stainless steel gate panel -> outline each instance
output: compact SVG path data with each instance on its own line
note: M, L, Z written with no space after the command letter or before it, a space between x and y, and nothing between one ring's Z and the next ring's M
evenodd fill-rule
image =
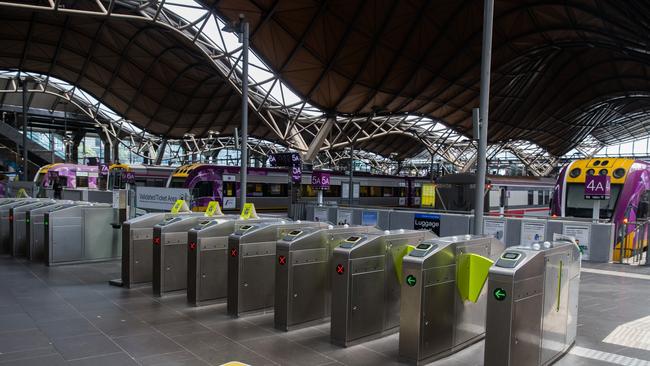
M548 365L553 363L570 349L575 340L580 269L580 253L576 243L569 241L556 241L508 248L490 269L487 310L485 353L485 365Z
M14 207L10 209L10 216L13 220L10 220L10 254L13 256L27 256L27 216L28 211L31 209L45 207L53 204L57 201L51 200L47 201L38 201L27 204Z
M162 212L157 213L150 213L125 221L122 225L122 286L130 288L147 284L152 282L153 274L153 226L173 217L192 216L202 216L203 213L174 214Z
M234 232L236 223L245 222L237 216L227 216L212 219L207 218L188 232L187 279L187 298L189 303L196 306L217 301L225 300L227 296L227 260L228 236ZM255 223L277 221L281 218L259 218L245 221L250 224Z
M11 227L10 222L12 221L10 218L10 209L20 206L32 203L38 201L38 199L28 199L21 199L9 200L0 204L0 254L11 254Z
M185 290L187 287L187 274L188 270L187 265L188 231L195 226L201 221L205 219L203 216L194 215L190 216L179 216L168 219L154 226L153 231L153 272L152 285L154 296L162 296L167 293L177 291Z
M332 292L331 307L331 340L336 344L347 346L382 336L396 331L399 323L400 294L399 290L401 272L399 268L409 246L415 246L434 235L430 232L409 230L396 230L350 237L334 250L330 267Z
M26 233L27 249L27 255L30 261L44 261L45 249L45 228L44 221L45 213L54 211L72 206L78 204L71 201L57 201L56 204L34 209L27 212L26 220L28 221Z
M247 312L261 311L274 306L275 280L275 269L276 241L292 233L296 233L306 228L321 227L327 227L327 224L319 222L292 222L280 221L252 224L248 223L238 224L233 234L229 236L228 257L228 313L234 316L240 316Z
M476 271L468 267L468 255L478 255L484 258L481 262L481 266L489 266L488 260L495 260L506 247L503 243L491 237L466 235L438 238L425 241L413 249L404 259L401 285L400 324L399 352L401 357L419 364L433 361L457 351L483 338L485 331L485 322L487 287L483 284L470 299L461 296L458 281L467 281L469 274ZM460 276L457 271L466 271Z
M330 314L331 310L330 301L331 297L330 274L329 270L333 249L350 236L369 233L378 229L367 226L352 226L345 225L336 227L320 228L311 228L302 230L300 234L288 236L278 241L276 249L276 269L275 274L276 280L274 305L274 323L276 328L285 331L295 327L299 327L325 320Z

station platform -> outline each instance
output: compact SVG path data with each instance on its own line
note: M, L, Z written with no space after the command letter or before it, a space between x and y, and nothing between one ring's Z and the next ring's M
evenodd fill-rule
M55 267L48 267L4 256L0 260L0 366L13 365L147 365L220 365L233 361L254 365L398 365L398 334L347 348L341 348L329 342L329 323L284 333L273 329L273 314L268 313L236 320L226 314L226 304L219 304L195 308L188 307L184 294L153 298L151 287L128 289L109 286L108 281L120 276L120 262L111 262ZM577 342L570 351L556 365L650 365L650 267L639 267L584 263L581 280ZM483 341L431 365L483 365Z

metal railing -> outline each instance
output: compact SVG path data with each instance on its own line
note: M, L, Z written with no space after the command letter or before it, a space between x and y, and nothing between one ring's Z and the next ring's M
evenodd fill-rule
M622 228L622 232L620 236L619 259L619 263L623 264L623 263L636 265L640 265L643 259L644 250L648 245L648 237L650 229L650 220L643 220L639 221L629 222L623 224ZM648 259L646 253L646 265L650 265Z

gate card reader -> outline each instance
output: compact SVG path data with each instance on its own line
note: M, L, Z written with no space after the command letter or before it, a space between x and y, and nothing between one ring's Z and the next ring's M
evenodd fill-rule
M204 213L200 212L173 214L165 212L158 212L156 213L150 213L130 219L124 222L122 226L122 286L129 288L140 286L152 282L153 274L153 268L152 264L153 256L153 227L157 224L174 217L180 217L191 216L204 217Z
M247 312L260 311L274 306L275 283L276 241L284 237L289 233L296 230L303 231L307 228L316 227L320 228L327 227L327 223L307 221L298 221L292 222L280 221L278 222L253 224L249 223L239 226L229 238L228 243L228 286L227 307L229 315L240 316Z
M374 227L366 226L346 226L332 226L325 228L307 228L290 232L285 237L278 241L276 246L274 323L276 328L286 331L292 328L322 321L330 316L330 301L331 297L330 284L330 275L331 259L334 248L352 238L358 241L367 233L378 231Z
M566 241L555 241L508 248L489 270L489 286L488 293L485 350L485 365L547 365L553 363L568 351L575 341L577 326L577 317L580 271L580 254L578 246L574 243Z
M485 333L485 322L487 289L486 282L490 266L499 256L506 246L502 242L490 236L464 235L438 238L425 241L416 247L403 259L403 278L401 286L399 353L402 358L418 364L424 364L448 355L481 340Z
M161 222L157 224L153 227L153 261L152 265L153 269L152 288L155 296L161 296L167 293L177 291L186 290L187 286L188 262L188 231L207 218L202 215L183 215L181 216L167 217ZM235 219L235 215L228 217Z
M272 217L256 219L242 220L238 218L220 218L209 220L204 220L188 231L188 257L187 298L189 303L195 306L226 299L227 295L228 237L234 232L237 225L250 225L268 222L275 222L280 221L281 217Z
M334 250L329 270L331 278L331 340L336 344L347 346L385 335L398 330L400 311L400 286L402 274L402 259L412 248L433 237L433 233L426 231L405 230L401 229L363 235L352 235Z

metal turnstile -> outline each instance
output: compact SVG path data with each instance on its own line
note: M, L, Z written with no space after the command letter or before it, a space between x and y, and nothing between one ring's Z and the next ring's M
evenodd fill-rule
M331 282L329 269L334 248L340 245L343 241L351 236L365 234L378 230L373 227L367 226L349 226L348 225L324 228L306 228L296 235L288 235L278 241L276 247L274 324L277 329L287 331L292 328L306 325L323 320L330 316Z
M121 252L120 238L111 225L115 220L117 212L110 204L93 203L86 205L74 205L44 214L45 250L45 262L48 266L64 264L96 262L120 258Z
M165 212L160 212L156 213L150 213L127 220L122 225L122 248L121 285L128 288L140 286L151 283L153 276L153 227L167 219L174 217L195 216L203 216L203 213L172 214Z
M227 295L228 261L228 236L233 233L237 224L254 224L280 221L282 218L270 218L244 220L229 218L206 218L188 232L187 297L189 303L196 306L225 299Z
M27 226L29 223L27 217L27 213L32 209L42 208L56 204L56 201L52 200L43 200L41 201L37 201L27 204L16 206L10 209L9 213L10 219L9 223L10 229L10 255L17 257L22 257L27 256Z
M185 215L168 218L153 227L153 259L152 266L153 270L152 287L155 296L160 296L170 292L184 290L187 288L187 265L188 231L206 218L202 215Z
M10 222L13 220L10 216L10 211L12 208L33 203L34 202L38 202L38 199L13 199L5 201L0 204L0 254L11 254L11 233Z
M89 204L84 202L58 201L56 204L44 206L45 207L34 208L26 212L26 220L27 224L26 235L26 255L30 261L44 261L45 245L45 238L44 217L46 212L51 212L76 205L85 204Z
M580 254L578 246L574 242L562 241L535 243L530 246L509 247L489 270L489 278L484 365L550 365L566 353L573 344L576 336L580 273Z
M404 257L401 290L399 353L401 357L419 364L424 364L448 355L481 340L485 334L485 321L487 297L487 279L489 268L505 248L505 244L490 236L477 236L467 235L438 238L424 241Z
M426 239L431 238L434 234L430 232L399 229L373 234L351 236L334 250L330 268L332 285L331 318L331 338L333 343L343 346L347 346L397 331L399 326L401 269L402 259L408 252L410 246L416 246Z
M275 258L277 240L288 235L298 233L302 230L312 227L327 227L326 223L304 221L288 222L283 220L275 223L243 224L237 226L235 232L230 235L228 243L228 288L227 305L228 313L234 316L240 316L245 313L267 309L274 306Z

